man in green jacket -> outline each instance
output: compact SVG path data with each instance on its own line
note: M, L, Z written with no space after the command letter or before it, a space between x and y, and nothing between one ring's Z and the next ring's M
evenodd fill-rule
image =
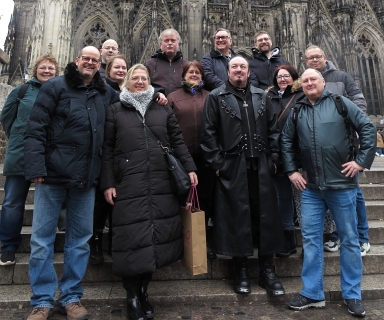
M351 315L364 317L365 313L361 298L362 261L358 237L357 224L356 208L357 182L356 173L370 167L375 157L376 137L376 131L375 127L366 115L353 103L348 99L341 97L343 106L347 112L346 120L339 112L331 92L325 88L325 81L320 72L314 69L307 69L301 77L302 85L306 97L297 103L295 107L298 111L291 112L281 136L281 146L284 168L294 186L302 192L302 227L303 247L305 252L302 270L302 278L304 286L299 295L288 302L289 307L295 310L301 310L313 307L322 309L325 305L323 275L324 257L322 239L325 214L328 208L334 213L334 217L341 241L340 260L342 296ZM350 148L349 125L358 133L360 140L360 148L356 157L351 158ZM297 138L301 156L302 174L298 172L298 164L295 157L296 153Z

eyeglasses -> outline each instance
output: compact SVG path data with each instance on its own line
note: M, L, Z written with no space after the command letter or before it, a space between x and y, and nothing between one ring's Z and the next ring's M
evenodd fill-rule
M136 77L133 77L132 76L131 81L135 82L139 82L141 80L143 82L147 82L148 80L148 78L143 76L142 77L138 76L134 76Z
M286 75L282 75L276 76L276 79L279 80L287 79L291 78L291 75L289 74L284 74Z
M229 39L231 37L229 36L214 36L214 38L216 41L225 40Z
M84 62L88 63L97 64L100 62L98 59L90 58L92 57L81 56L81 58Z
M322 58L324 56L322 55L314 55L316 56L306 57L306 61L307 60L313 61L314 59L318 60Z
M265 42L271 39L268 37L263 37L265 38L260 38L255 41L259 42L263 42L264 41Z
M101 48L107 50L117 51L119 49L117 47L109 46Z
M53 71L57 70L53 67L39 67L38 69L42 71L44 70L45 71L46 70Z

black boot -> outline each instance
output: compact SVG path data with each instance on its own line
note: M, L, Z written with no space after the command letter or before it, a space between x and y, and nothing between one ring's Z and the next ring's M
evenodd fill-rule
M150 302L149 302L147 290L148 285L152 277L152 274L148 275L146 275L141 277L141 283L139 295L141 305L146 318L146 319L150 319L154 318L154 309Z
M262 288L266 289L267 294L271 296L277 296L284 295L285 291L275 271L275 267L272 263L272 258L263 259L262 257L259 257L260 274L259 275L259 284Z
M89 242L90 248L89 264L96 265L104 263L104 259L102 251L102 242L103 232L94 232L94 234L91 238Z
M146 318L142 307L140 302L139 295L139 291L140 289L138 285L127 285L127 284L123 282L124 287L127 293L127 319L130 320L145 320Z
M283 251L275 254L277 255L275 256L282 258L289 257L290 254L293 254L297 252L296 248L295 235L295 231L293 230L284 230L285 238L285 247Z
M234 284L234 289L235 293L242 294L247 294L251 293L251 284L249 275L248 260L246 257L244 258L233 258L234 264L235 275Z
M209 220L208 223L206 227L206 236L207 254L207 259L216 259L217 257L216 253L212 251L211 247L213 234L212 226L209 226Z

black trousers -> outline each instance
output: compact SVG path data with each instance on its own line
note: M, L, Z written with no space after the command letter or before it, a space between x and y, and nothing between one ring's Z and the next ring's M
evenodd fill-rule
M122 280L124 289L127 290L132 287L140 287L143 280L144 281L151 281L152 277L152 273L145 273L147 274L136 275L138 276L127 277L123 277Z

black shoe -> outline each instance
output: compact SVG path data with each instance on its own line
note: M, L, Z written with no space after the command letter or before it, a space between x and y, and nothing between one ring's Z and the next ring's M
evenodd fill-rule
M101 232L97 232L92 236L89 242L90 248L89 264L96 265L104 263L104 257L102 251L102 241L103 233Z
M296 247L295 235L295 231L293 230L284 230L285 238L285 247L283 251L278 253L276 253L276 257L284 258L286 257L290 257L288 256L297 252Z
M154 309L150 302L149 301L148 296L147 289L149 282L149 280L143 280L141 283L141 285L139 295L140 303L143 311L145 315L145 319L150 319L154 318L155 314L154 313Z
M211 250L208 246L207 249L207 259L216 259L217 257L216 253L213 252L212 249Z
M299 311L310 308L325 308L325 300L314 300L306 297L300 294L288 302L288 306L292 309Z
M348 312L353 315L357 317L364 317L366 313L364 309L364 307L361 300L355 299L346 299L345 298L344 303L348 308Z
M138 296L138 294L139 288L135 287L130 287L132 288L126 288L127 294L127 310L128 320L145 320L146 318Z
M235 293L242 294L247 294L251 293L251 284L249 274L248 263L248 259L246 258L233 258L235 266L234 267L235 271L234 288Z
M3 266L11 265L15 264L15 252L13 251L4 251L6 252L2 252L0 260L0 265Z
M275 267L272 265L267 264L261 268L259 276L259 284L262 288L266 289L267 294L271 296L277 296L284 295L285 291L276 273L275 272Z

